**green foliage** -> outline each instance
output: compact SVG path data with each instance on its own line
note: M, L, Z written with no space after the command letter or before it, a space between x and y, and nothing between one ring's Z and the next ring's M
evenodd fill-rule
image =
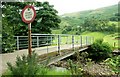
M3 41L2 46L3 44L2 48L2 52L12 52L14 49L15 41L13 36L27 36L28 32L28 28L27 24L26 24L22 21L21 14L21 10L27 5L35 3L34 4L35 8L37 8L36 12L37 14L36 18L35 19L33 23L32 21L32 33L51 33L51 29L54 28L58 28L61 21L58 15L57 14L58 12L53 8L54 6L49 4L48 2L42 2L44 3L40 2L2 2L2 27L3 25L2 31L3 29L2 36Z
M120 55L116 56L115 56L111 58L106 59L105 61L108 66L109 64L109 66L113 71L114 72L118 74L120 74Z
M13 35L13 31L10 30L14 28L9 25L10 22L9 21L8 22L6 18L2 18L2 22L3 20L2 25L2 43L1 41L2 45L2 53L11 52L13 52L15 48L15 41Z
M117 13L118 11L118 5L112 5L114 6L110 6L94 10L90 10L77 12L70 13L62 15L61 19L62 21L60 25L61 30L63 30L62 34L63 33L67 33L66 34L68 33L81 34L81 32L88 31L104 31L113 32L117 31L118 28L117 28L115 24L113 25L109 25L108 20L109 22L110 18L115 16L115 14L117 14L115 18L118 19L118 17L119 17ZM71 26L72 28L72 29L67 31L67 26Z
M91 60L99 61L103 60L109 57L110 57L110 55L112 51L112 50L111 46L107 43L103 42L103 39L99 39L97 40L88 48L87 52L89 53L89 57L93 59Z
M120 21L120 16L119 18L120 14L120 13L115 13L114 16L113 16L109 19L112 21Z
M16 75L22 75L24 77L27 75L28 76L32 75L36 75L39 71L40 68L38 64L38 58L37 54L33 52L31 56L28 55L28 56L23 55L22 58L20 57L15 58L17 59L16 64L14 67L11 63L7 63L8 67L8 68L11 72L13 76Z
M116 49L117 48L118 49L119 48L118 44L119 46L119 40L115 38L119 36L119 34L117 33L113 33L115 34L111 34L104 37L104 42L107 42Z
M75 64L71 61L73 60L68 60L68 64L70 69L71 74L74 75L82 75L83 68L82 70L82 68L77 65L79 64Z
M57 14L58 12L53 8L54 6L49 4L49 2L26 2L22 3L24 2L20 3L22 2L2 2L3 7L2 8L3 17L6 17L7 21L11 22L11 24L8 24L12 27L14 28L11 30L14 30L14 35L27 35L28 27L27 29L27 24L24 23L21 19L21 10L27 5L35 3L34 4L34 5L37 9L36 11L37 15L34 21L33 23L32 21L32 32L35 33L51 33L51 28L58 28L59 26L59 24L61 21L58 15Z

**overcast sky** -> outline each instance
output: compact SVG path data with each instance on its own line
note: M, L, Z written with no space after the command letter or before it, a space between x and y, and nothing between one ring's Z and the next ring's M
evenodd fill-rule
M102 7L104 7L116 4L118 4L119 0L36 0L41 2L45 1L47 1L52 5L54 5L54 7L59 13L57 14L61 15L61 14L74 12L86 10L90 10L94 9L92 10Z

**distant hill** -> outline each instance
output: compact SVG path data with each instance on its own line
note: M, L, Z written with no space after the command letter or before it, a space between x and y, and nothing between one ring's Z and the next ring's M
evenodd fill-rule
M109 19L115 15L117 12L118 14L118 5L116 5L118 4L106 7L100 8L93 10L89 10L76 12L64 14L60 16L62 20L61 24L61 28L63 26L69 26L67 25L71 26L75 26L79 25L85 21L83 20L87 17L92 17L90 16L105 18L105 19Z
M63 17L67 16L70 17L77 17L77 18L81 17L85 17L91 15L99 15L97 14L108 15L106 16L111 15L113 15L118 12L118 4L117 4L115 5L114 5L106 7L100 8L93 10L80 11L78 12L69 13L61 15Z

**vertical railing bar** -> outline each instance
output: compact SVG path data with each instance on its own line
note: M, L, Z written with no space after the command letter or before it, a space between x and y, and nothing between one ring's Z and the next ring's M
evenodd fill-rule
M80 36L80 45L81 43L80 47L82 47L82 36Z
M79 39L80 39L78 35L77 37L77 45L79 45Z
M37 36L37 47L39 47L39 36Z
M74 35L72 35L72 46L74 52Z
M47 54L48 52L48 47L49 43L48 42L48 37L50 36L47 36Z
M86 47L87 45L88 40L87 39L87 35L86 38Z
M60 56L60 35L58 35L58 53Z
M52 34L51 37L51 46L53 43L52 38Z
M19 50L19 36L17 36L17 50Z
M89 36L87 36L87 45L89 45Z

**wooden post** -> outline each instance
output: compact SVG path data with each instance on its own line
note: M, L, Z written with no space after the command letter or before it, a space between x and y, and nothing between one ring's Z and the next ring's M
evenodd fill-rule
M116 44L114 41L114 46L115 48Z
M28 26L28 52L31 57L32 50L31 47L32 47L32 43L31 32L31 23L29 23Z

